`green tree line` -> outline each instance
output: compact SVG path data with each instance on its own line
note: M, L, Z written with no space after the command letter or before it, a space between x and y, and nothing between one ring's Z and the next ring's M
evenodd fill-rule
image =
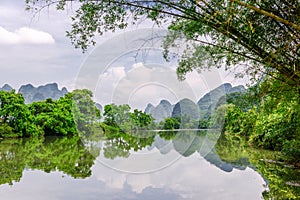
M136 109L132 113L129 105L116 105L114 104L106 105L104 109L104 119L102 123L100 110L95 105L95 103L92 99L93 95L92 92L86 89L81 90L75 90L69 93L57 100L47 99L43 101L34 102L30 104L26 105L22 94L16 93L14 90L9 92L5 91L0 91L0 137L6 138L9 137L23 137L46 136L85 136L89 137L98 133L105 131L113 130L125 132L131 132L131 130L150 129L154 123L152 116Z
M283 86L279 80L266 80L258 86L252 88L246 93L241 95L234 100L227 104L222 105L218 107L211 123L223 113L224 126L221 126L226 137L231 137L242 138L248 141L248 145L260 148L278 151L282 152L284 156L283 159L293 162L298 166L300 162L300 105L298 90L286 87L284 91Z

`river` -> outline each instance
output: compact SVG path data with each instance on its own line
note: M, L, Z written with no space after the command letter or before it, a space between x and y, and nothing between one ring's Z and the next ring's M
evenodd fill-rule
M50 200L83 199L87 200L102 199L123 199L160 199L164 200L189 199L193 200L204 199L220 199L224 200L241 199L297 199L300 195L300 171L292 166L275 161L277 153L273 152L253 149L244 145L242 141L224 139L216 132L210 130L206 131L185 130L176 132L144 132L137 134L113 134L103 135L86 138L74 137L70 138L66 137L61 138L57 137L10 139L0 140L0 198L6 200L33 200L37 199Z

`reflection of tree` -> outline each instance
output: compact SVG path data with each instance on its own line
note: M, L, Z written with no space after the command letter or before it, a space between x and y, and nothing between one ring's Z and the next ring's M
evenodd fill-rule
M260 173L265 179L268 184L269 191L264 192L263 195L266 199L297 199L297 195L300 194L300 187L295 185L300 184L300 171L277 161L278 155L271 151L265 151L257 150L244 146L242 140L223 138L221 137L212 149L212 144L206 145L210 142L213 143L215 135L211 132L201 133L202 132L182 131L160 132L156 137L150 132L146 132L130 134L115 131L110 133L105 133L105 145L103 149L105 157L111 159L118 157L128 157L131 151L138 151L152 144L162 152L170 150L166 146L173 148L179 153L184 156L189 156L195 153L199 153L205 160L224 171L231 172L233 168L243 170L247 167L251 167ZM47 137L44 139L33 138L29 139L20 139L0 140L0 184L12 184L21 180L23 171L27 168L30 169L37 169L45 172L49 172L58 170L75 178L83 178L91 176L91 168L94 163L94 158L89 152L87 147L83 144L79 138L74 137L68 138ZM98 156L100 152L95 150L93 155ZM87 144L93 145L93 141ZM158 137L164 141L157 140ZM154 144L158 141L160 143Z
M262 175L266 180L268 184L268 190L263 193L264 199L299 199L300 189L300 170L296 169L291 166L286 165L283 163L276 161L276 157L274 157L274 151L260 151L253 149L249 151L248 150L251 163L255 166L258 172L262 174Z
M158 134L160 137L166 140L172 140L176 135L177 131L173 131L171 130L169 131L160 131Z
M300 193L300 187L295 185L300 184L300 170L287 165L276 160L281 156L279 152L270 151L253 149L244 145L244 141L236 138L232 138L226 137L219 140L215 147L217 153L222 160L234 166L239 167L249 167L253 168L261 174L268 184L268 191L263 192L264 199L297 199Z
M130 154L129 149L130 151L130 146L125 142L121 139L114 139L106 141L105 146L103 149L104 153L104 155L106 158L113 159L117 157L129 157Z
M231 172L234 168L245 169L245 167L240 167L239 165L235 165L229 164L226 162L222 161L216 152L214 145L217 140L219 134L213 131L178 131L173 137L172 142L175 150L182 155L182 156L187 157L197 152L207 161L217 167L223 171L227 172ZM172 134L172 132L168 133Z
M85 178L91 176L91 168L94 163L94 158L85 148L80 139L75 137L70 138L64 137L65 138L48 137L44 139L33 138L29 139L18 139L4 140L0 142L0 184L4 184L6 183L11 184L15 181L21 181L22 173L25 168L41 170L45 172L49 172L58 170L75 178Z
M222 137L225 135L222 135L220 139L216 142L215 148L217 155L224 161L239 169L244 169L248 166L251 166L249 159L248 152L247 148L241 142L238 138L232 138L232 140L227 140L226 137Z
M108 158L113 159L117 157L128 157L130 154L130 150L137 151L142 149L148 146L151 146L154 140L154 138L153 134L145 134L145 132L144 132L140 134L138 133L130 134L119 131L119 132L108 133L106 134L107 138L105 143L105 147L103 148L104 154L105 157Z
M226 172L231 172L235 168L239 169L244 170L249 163L248 159L241 159L235 162L228 163L220 159L219 155L216 152L216 148L221 148L218 152L222 152L222 147L218 146L214 146L218 139L219 135L219 131L209 130L202 130L198 131L161 131L158 133L160 137L166 140L172 140L173 148L180 154L185 157L189 156L196 152L197 152L207 161L222 170Z
M22 145L22 140L3 140L5 141L0 141L0 184L4 184L7 183L11 185L13 180L14 181L20 181L21 177L22 177L22 173L25 167L25 160L23 160L23 155L24 153L22 149L23 143Z

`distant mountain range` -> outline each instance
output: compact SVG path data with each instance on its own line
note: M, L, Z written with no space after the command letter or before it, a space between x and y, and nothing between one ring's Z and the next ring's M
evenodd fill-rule
M200 116L199 107L191 100L186 98L181 100L177 103L175 105L172 112L172 116L170 117L179 117L179 118L183 116L187 116L191 119L196 120L200 118Z
M201 98L199 100L197 103L199 107L200 111L200 114L201 118L206 119L210 117L213 112L214 112L217 105L217 104L221 98L224 98L226 94L245 92L247 90L244 88L245 87L241 85L234 87L229 83L225 83L216 88L212 90L206 94Z
M54 100L56 100L68 93L67 89L64 87L60 90L59 91L57 83L51 83L41 86L35 87L30 84L25 85L21 86L18 92L22 94L23 95L25 99L25 103L28 104L33 102L40 101L50 98Z
M29 104L33 102L41 101L45 100L49 98L56 100L68 93L69 93L68 90L64 87L60 90L57 83L50 83L48 84L36 87L30 84L23 85L19 88L18 93L21 93L24 97L26 105L27 104ZM11 85L6 84L2 87L0 87L0 90L6 91L10 91L14 89L10 86ZM102 113L103 108L101 104L97 103L95 105Z
M145 111L147 114L151 114L156 121L157 122L163 121L166 118L171 116L173 111L173 107L174 107L169 101L165 100L161 100L159 104L155 107L150 103L147 106L145 110Z
M159 104L155 106L149 103L144 111L148 114L151 114L157 122L163 121L166 117L177 117L186 116L191 119L197 120L198 119L205 119L209 118L214 111L216 107L221 104L226 99L226 95L239 92L244 92L246 89L241 85L234 87L229 83L225 83L207 93L196 103L189 99L183 99L173 105L167 100L161 100ZM64 87L60 90L57 83L51 83L36 87L30 84L22 85L18 91L20 93L24 96L25 102L27 104L38 101L46 100L47 98L51 98L56 100L68 93L68 90ZM0 90L9 91L13 90L12 86L5 84ZM99 110L103 110L103 107L99 103L95 103Z
M14 89L10 86L11 85L6 84L1 88L0 86L0 90L5 91L10 91Z
M18 93L21 93L24 97L26 105L27 104L38 101L46 100L46 99L50 98L54 100L56 100L68 93L67 89L64 87L60 90L59 91L57 83L51 83L49 84L48 84L36 87L30 84L24 85L22 85L18 91ZM0 90L9 91L13 90L13 89L10 85L6 84L1 88L0 86Z
M185 115L191 119L197 120L198 119L208 119L215 110L216 106L220 104L220 99L224 100L227 94L238 93L246 91L245 87L241 85L234 87L229 83L225 83L207 93L196 103L189 99L183 99L174 105L170 105L172 104L166 100L161 100L159 104L156 107L149 103L144 111L148 114L151 114L157 122L163 121L166 117L180 117Z

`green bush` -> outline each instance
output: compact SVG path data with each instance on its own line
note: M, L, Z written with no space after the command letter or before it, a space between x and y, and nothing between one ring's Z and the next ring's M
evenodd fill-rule
M12 129L9 125L5 124L1 124L0 127L0 137L6 138L11 137L18 137L18 134L17 134L13 132L13 127Z
M275 109L270 113L266 113L262 112L258 117L255 124L253 133L250 138L250 142L257 146L268 149L275 150L282 150L285 143L299 137L299 131L300 121L298 112L299 108L298 104L295 102L286 102L284 103L279 103Z
M300 139L294 139L290 141L287 141L284 143L282 151L284 155L288 161L296 162L296 163L300 162Z

